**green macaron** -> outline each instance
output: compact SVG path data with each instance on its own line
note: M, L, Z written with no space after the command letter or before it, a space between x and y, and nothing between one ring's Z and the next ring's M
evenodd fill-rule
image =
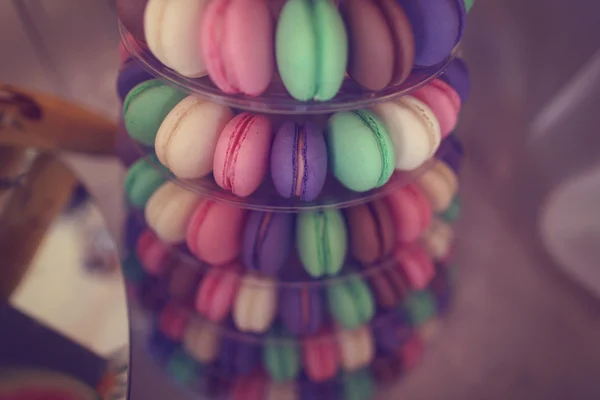
M122 272L124 277L127 282L132 283L138 283L142 282L145 276L145 273L137 257L134 253L129 253L126 258L122 262Z
M300 370L300 355L298 347L294 340L290 338L284 338L281 341L281 336L277 336L277 340L268 340L263 349L263 363L272 380L279 382L295 379Z
M182 384L190 383L196 379L200 366L194 359L185 353L182 349L177 349L171 357L166 367L167 372L178 382Z
M304 267L308 274L315 278L327 275L334 275L338 273L342 267L346 255L347 245L347 233L345 223L342 215L340 211L335 209L310 212L300 213L297 220L296 233L296 243L297 251Z
M371 399L375 388L372 373L366 368L344 375L342 379L344 383L343 387L344 399L347 400L366 400Z
M345 279L335 282L328 286L327 291L327 296L328 306L331 314L342 327L348 329L355 329L371 320L375 311L375 303L371 292L366 282L357 275L353 275Z
M475 0L464 0L466 11L469 12L473 5Z
M145 158L137 161L129 168L125 179L124 188L129 204L135 208L144 208L149 199L156 190L165 182L167 174L166 170L154 156L149 159Z
M283 8L279 17L276 33L276 56L278 68L285 87L294 98L301 101L307 101L312 99L320 101L327 101L335 96L343 83L348 57L348 38L344 22L336 6L329 0L288 0Z
M409 293L403 304L403 307L407 313L410 321L413 326L419 326L425 323L435 317L437 310L436 300L434 295L428 290L422 290L420 291L414 291Z
M123 109L123 120L128 133L133 139L142 144L148 146L153 146L156 135L161 124L169 112L182 100L186 97L185 93L165 84L161 80L154 79L142 83L138 85L129 92L124 102Z
M440 216L444 221L451 224L457 221L460 215L460 201L458 197L459 196L455 196L450 205Z
M357 192L364 192L382 186L387 183L394 171L396 160L394 145L384 124L375 114L367 110L358 110L347 112L340 112L333 115L328 121L327 140L330 164L333 172L337 179L346 187Z

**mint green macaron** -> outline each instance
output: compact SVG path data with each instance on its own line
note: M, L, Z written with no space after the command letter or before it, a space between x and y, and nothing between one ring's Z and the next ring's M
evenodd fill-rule
M440 217L446 222L451 224L457 221L460 215L460 201L458 197L459 196L455 196L450 205L444 212L440 214Z
M166 181L167 171L153 155L150 159L145 158L137 161L128 170L124 184L124 188L129 204L135 208L144 208L152 194Z
M466 11L469 12L473 5L475 0L464 0Z
M296 343L291 337L287 338L281 338L281 336L277 336L277 340L271 340L267 339L267 342L263 348L263 363L272 380L279 382L295 379L300 370L300 355L298 347Z
M147 146L153 146L156 135L161 124L169 112L182 100L187 96L184 92L167 85L158 79L154 79L142 83L138 85L129 92L124 102L123 109L123 118L126 129L131 138L140 143Z
M178 382L182 384L187 384L195 380L200 369L200 365L192 357L185 353L182 349L177 349L171 357L166 367L167 372Z
M316 278L326 275L334 275L338 273L342 267L345 259L347 248L347 232L345 223L341 212L335 209L300 213L297 218L296 235L296 243L297 251L304 267L308 274Z
M359 110L348 112L340 112L335 114L329 119L326 138L328 147L330 164L334 175L341 183L349 189L358 192L364 192L382 186L387 183L395 169L396 157L393 143L383 122L373 113L367 110Z
M368 368L367 368L346 374L342 377L343 383L344 400L366 400L371 399L374 392L375 387L372 374Z
M369 287L366 282L357 275L354 275L333 283L327 287L327 296L328 306L331 314L338 323L345 329L355 329L371 320L375 312L375 303Z
M434 295L429 290L423 290L419 291L414 291L409 293L404 301L403 306L407 313L410 321L413 326L419 326L434 318L437 312L436 300Z
M278 68L284 84L291 96L300 101L316 100L325 101L332 99L338 92L343 82L348 59L348 38L344 22L336 6L329 0L288 0L283 8L279 17L276 33L276 56Z

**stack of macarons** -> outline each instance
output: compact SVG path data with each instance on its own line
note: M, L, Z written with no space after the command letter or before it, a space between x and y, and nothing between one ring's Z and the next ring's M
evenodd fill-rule
M130 0L117 0L117 9L122 24L138 46L147 47L154 57L166 67L180 75L182 82L208 76L214 86L224 94L258 96L283 86L291 97L299 101L327 101L334 98L347 82L349 91L366 93L398 87L416 70L444 65L462 37L472 0L436 0L435 4L427 0Z

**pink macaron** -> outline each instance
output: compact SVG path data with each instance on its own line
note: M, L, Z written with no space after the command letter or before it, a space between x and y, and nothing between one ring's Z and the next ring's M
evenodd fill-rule
M199 259L213 265L221 265L234 260L239 254L241 250L242 234L246 214L243 209L203 199L196 208L190 220L187 232L187 244L190 251Z
M396 232L396 239L402 243L411 243L417 241L430 225L432 218L432 210L427 198L418 186L413 184L410 184L406 186L392 191L385 199L391 212Z
M461 107L461 100L459 95L453 87L440 79L436 79L411 94L413 96L429 106L439 121L442 138L447 137L456 127Z
M181 341L191 316L190 310L174 303L171 303L166 305L159 315L158 326L159 331L166 337L174 341L179 342Z
M214 268L210 269L202 281L199 287L196 298L195 305L196 310L204 317L209 320L215 322L221 322L228 316L238 293L241 280L240 276L243 266L237 262L218 268Z
M148 229L139 236L136 246L136 255L145 272L152 276L158 276L163 274L168 268L171 261L171 248L160 240L155 233Z
M213 0L205 8L202 25L200 23L201 49L210 78L222 91L230 94L241 93L253 96L257 96L264 92L270 83L274 68L274 22L266 0Z
M214 178L217 184L224 189L229 190L238 197L245 197L251 194L259 187L267 173L271 142L273 135L272 125L269 119L265 117L248 113L242 113L233 118L225 127L218 140L215 151L213 167Z
M323 382L333 378L337 375L340 361L340 356L338 346L330 329L325 328L318 334L304 339L302 347L302 353L304 366L307 377L314 382Z
M422 290L426 288L435 276L435 268L431 258L425 249L421 246L416 244L404 246L398 247L394 252L393 257L398 264L397 266L411 289L416 290Z

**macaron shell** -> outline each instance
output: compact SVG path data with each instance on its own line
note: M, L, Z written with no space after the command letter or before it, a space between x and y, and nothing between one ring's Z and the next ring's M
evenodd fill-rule
M444 72L440 75L440 79L444 81L454 88L460 96L462 105L466 103L469 97L471 84L468 66L464 60L460 58L455 58L447 67Z
M313 5L310 0L289 0L284 6L279 16L276 33L276 57L278 69L285 87L294 98L301 101L307 101L313 98L317 93L318 67L318 47L320 40L314 27Z
M394 41L395 55L394 72L392 78L391 83L395 85L402 83L407 79L412 70L415 58L415 42L411 24L403 9L399 6L396 0L378 0L379 3L387 20L388 25L391 29L392 37Z
M449 85L445 82L439 79L435 79L434 81L412 93L413 96L429 106L435 115L440 125L441 134L443 138L447 137L456 127L461 107L461 101L457 92Z
M264 346L263 359L263 363L272 380L276 382L283 382L295 379L299 372L301 367L299 350L292 338L274 342L269 342Z
M195 304L196 310L203 316L209 320L215 322L222 322L228 315L233 305L239 289L240 283L239 266L234 264L224 267L211 269L206 275L199 288Z
M339 324L346 329L354 329L367 322L371 319L374 314L375 310L374 300L366 283L357 277L352 277L340 282L331 284L327 289L327 294L329 306L329 310L337 322Z
M395 231L389 208L385 202L378 200L377 200L357 206L349 208L346 213L350 236L350 244L353 257L364 265L372 264L389 254L393 248L395 243Z
M267 392L265 396L265 400L298 400L298 389L294 380L289 382L272 382L268 385Z
M145 230L139 237L136 246L136 255L145 272L152 276L157 276L162 274L168 268L168 264L170 260L171 249L159 240L153 232L149 230Z
M370 369L362 369L346 376L343 383L344 400L358 400L371 399L375 391L375 383Z
M407 297L403 306L407 312L412 325L419 327L435 317L437 312L436 303L433 294L426 290L419 291L412 291Z
M144 13L148 0L117 0L116 5L117 11L120 21L130 34L138 40L145 41L144 30Z
M386 126L394 146L396 157L396 169L406 171L414 170L423 164L434 154L441 142L441 129L433 111L426 104L411 96L405 96L393 102L389 102L376 105L373 109Z
M277 301L275 282L267 278L260 278L250 275L248 275L243 278L233 309L233 320L239 330L243 332L248 332L261 333L266 331L270 326L275 316Z
M165 175L149 159L141 159L134 163L129 169L126 176L124 186L128 201L130 205L136 208L144 208L149 199L152 195L165 181Z
M454 240L454 232L451 226L444 222L438 219L434 219L428 229L423 236L422 241L423 246L433 259L437 261L442 260L450 253Z
M418 177L416 183L427 198L433 210L438 213L445 211L450 205L452 200L458 191L458 179L455 173L443 162L438 160L431 169L428 170Z
M411 289L416 290L424 290L432 280L435 275L435 268L431 256L425 248L418 245L412 245L414 246L400 247L395 251L394 258L398 263L398 267Z
M417 240L429 226L433 213L429 201L419 187L414 184L410 184L405 187L393 191L384 199L390 209L395 228L396 239L400 242L405 243L411 243Z
M440 218L445 222L451 224L457 221L460 216L460 200L458 196L455 196L449 207L441 214L440 213Z
M123 109L123 120L128 133L133 139L142 144L148 146L152 146L160 126L167 115L186 95L182 92L176 89L166 85L159 80L153 79L140 84L130 91L124 102Z
M408 288L400 271L395 266L395 261L391 259L383 262L373 267L374 269L368 272L368 278L372 292L379 307L385 309L392 309L398 306L407 293Z
M158 329L164 336L176 342L180 342L186 329L191 316L190 311L183 308L173 303L170 303L162 310L158 318Z
M340 366L346 371L356 371L363 367L368 366L374 357L375 351L375 347L372 335L367 325L353 330L343 330L338 333L338 342L340 349Z
M253 96L261 95L270 83L274 66L273 41L273 20L265 0L214 0L206 7L201 34L202 49L209 74L217 86L226 93L236 93L240 92ZM248 46L249 41L252 45Z
M244 376L237 379L234 384L229 397L228 400L263 400L267 385L267 381L262 371L251 374L248 376Z
M450 135L442 141L441 145L436 154L436 158L444 162L458 175L465 153L462 143L455 135Z
M336 375L338 369L339 355L338 349L333 340L333 338L329 332L325 332L305 340L303 343L303 358L305 371L308 378L314 382L321 382L326 381L332 378Z
M240 340L240 338L226 335L222 338L219 358L215 366L215 373L224 378L230 377L234 378L242 376L247 376L255 372L261 359L261 350L258 344L253 342ZM229 386L226 390L230 390Z
M198 205L189 223L187 234L187 242L189 250L197 257L201 260L214 265L219 265L224 264L233 260L239 255L241 249L242 231L245 220L245 210L224 204L205 200Z
M315 334L319 331L325 319L325 306L320 287L308 283L291 286L285 286L280 288L279 306L279 312L281 320L285 327L294 335L301 336Z
M213 168L216 183L223 188L232 191L236 196L243 197L250 195L259 187L267 173L269 160L269 152L273 133L271 124L269 119L263 116L254 115L247 113L242 113L233 118L224 128L218 140L215 151Z
M475 0L464 0L466 10L468 13L471 9L473 5Z
M203 9L209 0L149 0L146 9L144 19L146 41L153 54L164 64L186 77L200 77L206 75L207 71L200 52L198 51L200 38L197 30L201 23Z
M148 225L157 235L160 239L166 243L173 244L184 242L186 238L188 225L192 215L196 207L201 200L199 196L194 193L189 191L173 182L166 182L152 195L147 204L145 210L145 218Z
M136 86L146 81L153 79L153 75L146 71L139 62L133 59L128 59L120 68L117 79L117 92L121 101L124 101L128 93Z
M213 163L213 158L219 135L226 125L233 117L233 112L229 107L209 102L193 96L188 96L173 108L162 122L158 131L155 142L156 154L160 161L178 177L184 179L194 179L204 177L212 171Z

